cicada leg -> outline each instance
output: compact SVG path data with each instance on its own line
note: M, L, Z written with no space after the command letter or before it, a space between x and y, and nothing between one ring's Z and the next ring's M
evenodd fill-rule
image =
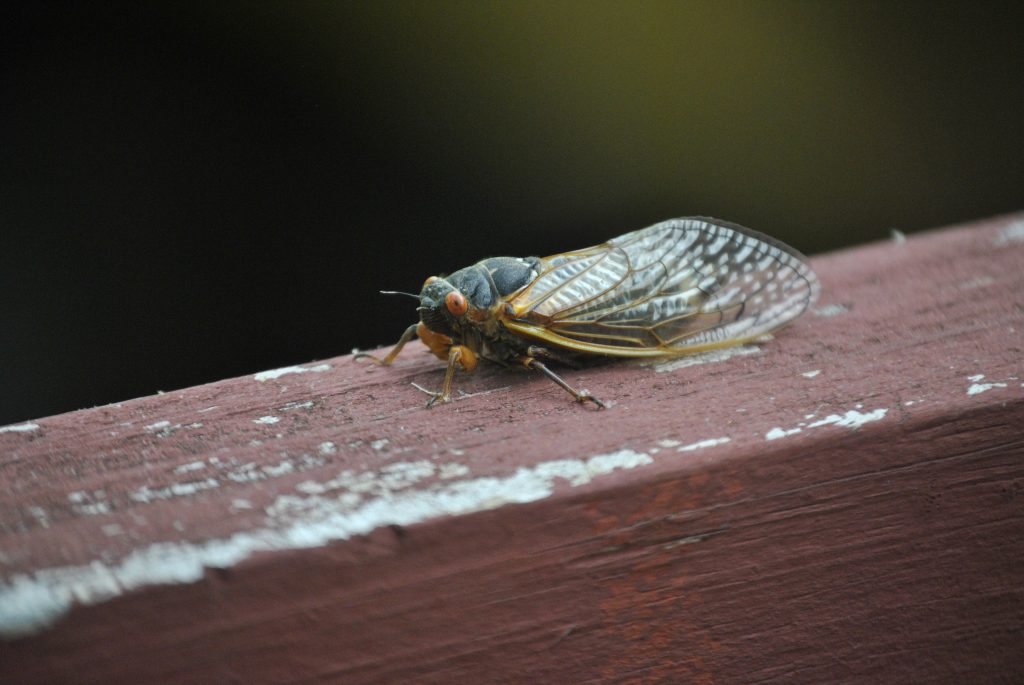
M577 402L583 403L587 402L591 402L600 408L606 408L606 405L599 399L594 396L586 389L575 389L541 362L537 360L534 356L524 356L519 358L520 363L530 369L534 369L541 372L573 396ZM540 352L542 348L530 348L531 353L535 353Z
M360 359L365 358L378 365L383 366L390 366L406 344L417 335L417 329L420 324L416 323L408 327L404 332L392 350L384 357L380 358L365 352L358 352L353 355L354 359Z
M431 407L438 402L447 403L451 401L451 390L455 372L457 366L462 366L465 371L473 371L477 364L477 355L469 348L462 345L452 345L448 352L448 364L441 391L437 392L431 391L413 383L416 388L432 396L426 406Z

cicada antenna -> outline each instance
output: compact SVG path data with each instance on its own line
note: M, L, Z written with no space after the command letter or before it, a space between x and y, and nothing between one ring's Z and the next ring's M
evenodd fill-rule
M421 297L418 295L402 291L383 291L383 290L379 292L382 294L386 294L403 295L411 297L417 300Z

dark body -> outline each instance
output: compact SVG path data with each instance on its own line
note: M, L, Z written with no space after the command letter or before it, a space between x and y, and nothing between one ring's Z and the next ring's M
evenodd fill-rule
M486 259L442 278L433 278L426 283L420 295L421 304L418 309L421 322L432 331L450 337L453 344L464 345L483 358L507 365L528 352L532 342L509 332L497 316L458 317L451 313L445 303L449 293L458 292L466 298L470 312L488 312L503 305L509 297L537 278L542 263L539 258L494 257Z

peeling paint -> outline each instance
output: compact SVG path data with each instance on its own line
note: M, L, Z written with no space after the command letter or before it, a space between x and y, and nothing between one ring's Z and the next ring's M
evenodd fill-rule
M837 303L815 308L812 312L814 315L822 317L835 317L846 313L850 311L851 307L845 304Z
M193 495L203 490L219 487L219 482L214 478L207 478L202 480L179 483L175 483L168 486L155 489L145 486L129 494L130 499L143 503L147 503L157 500L165 500L180 497Z
M821 370L810 370L812 371L803 372L801 375L806 378L813 378L817 376L821 373Z
M309 372L320 373L330 370L331 366L328 364L321 364L311 367L291 366L260 372L253 376L254 380L260 382L276 379L289 374L300 374Z
M779 439L803 432L803 430L832 425L856 429L867 423L883 419L888 412L888 408L881 408L865 413L855 410L850 410L841 415L837 414L832 414L822 419L809 423L802 421L796 427L790 428L774 427L764 435L767 441ZM812 418L814 414L804 417L808 419Z
M148 425L143 428L155 434L159 437L164 438L181 429L192 429L199 428L204 425L200 422L195 422L187 425L177 424L172 425L170 422L165 420Z
M28 509L29 514L37 521L42 528L49 528L50 524L48 513L44 508L37 506L29 506Z
M295 489L301 494L280 496L267 509L268 521L264 528L200 542L164 542L147 545L112 563L97 560L83 565L41 569L31 573L15 575L0 585L0 635L10 638L39 632L63 616L74 603L95 604L147 585L200 581L205 567L229 568L259 551L314 547L368 533L387 524L407 526L443 516L453 516L546 498L553 494L558 479L575 488L618 470L636 468L653 462L648 454L625 449L586 458L551 461L517 469L513 474L440 482L420 488L411 488L438 471L430 461L395 463L374 472L343 472L334 483L307 483Z
M991 285L995 283L995 279L989 276L979 276L961 283L959 287L962 290L970 290Z
M789 429L783 429L780 427L775 427L768 431L765 436L765 440L773 440L782 438L802 432L802 428L800 427Z
M71 508L78 514L87 516L102 515L109 514L112 510L109 502L103 501L98 501L79 505L75 505Z
M279 406L279 411L291 411L299 409L312 409L315 403L311 400L307 401L301 402L290 402L280 407Z
M113 509L107 499L105 490L95 490L91 492L81 491L75 491L68 493L67 497L72 509L76 514L84 516L92 516L109 514Z
M442 464L438 472L439 479L447 480L467 475L469 474L469 468L462 464L454 462Z
M0 433L13 432L31 432L39 430L40 426L38 424L31 422L25 422L27 423L8 425L0 428Z
M759 353L761 349L756 345L742 345L733 347L710 351L698 354L684 356L667 361L655 363L653 367L656 372L669 372L695 365L701 364L722 362L733 357L750 355Z
M295 470L294 464L289 460L285 460L276 465L264 465L261 469L268 477L275 477L294 472Z
M1015 243L1024 243L1024 220L1019 220L1010 223L1003 227L1000 231L994 242L995 246L1003 246Z
M271 415L267 415L253 420L253 423L269 425L275 424L279 422L281 418Z
M967 390L967 395L970 396L983 393L996 388L1005 388L1009 385L1004 382L981 382L985 378L985 374L975 374L966 378L973 383Z
M722 437L720 438L716 438L703 440L690 444L678 447L677 452L687 452L716 446L727 443L732 440L728 437Z
M129 495L134 501L146 503L160 499L192 495L228 482L241 483L252 483L304 471L323 465L325 461L322 457L309 453L303 453L293 459L282 452L284 458L276 464L266 464L259 466L254 462L239 464L233 459L229 462L224 462L216 457L211 457L207 462L197 461L178 466L171 472L177 475L199 471L208 468L214 471L214 475L203 480L171 484L156 488L144 487ZM68 498L77 497L82 498L85 493L72 493ZM321 443L320 450L327 443Z

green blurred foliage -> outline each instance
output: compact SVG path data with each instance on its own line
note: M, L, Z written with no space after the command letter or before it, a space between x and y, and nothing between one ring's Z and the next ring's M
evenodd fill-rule
M272 10L247 5L202 17L231 32L247 32L279 52L290 78L300 79L328 106L344 111L358 102L367 133L419 191L447 199L455 190L554 231L563 225L573 239L594 236L590 223L609 215L625 229L669 216L692 213L721 215L779 234L812 252L886 235L890 226L912 230L1020 207L1024 198L1022 53L1016 4L908 2L574 2L463 2L289 3Z
M841 1L561 2L246 2L227 0L215 3L23 3L0 9L0 293L0 424L318 358L394 340L415 315L408 300L378 297L378 289L416 290L427 275L453 271L489 254L542 255L589 245L663 219L686 215L714 215L771 234L810 254L909 232L1024 208L1024 59L1021 2Z

